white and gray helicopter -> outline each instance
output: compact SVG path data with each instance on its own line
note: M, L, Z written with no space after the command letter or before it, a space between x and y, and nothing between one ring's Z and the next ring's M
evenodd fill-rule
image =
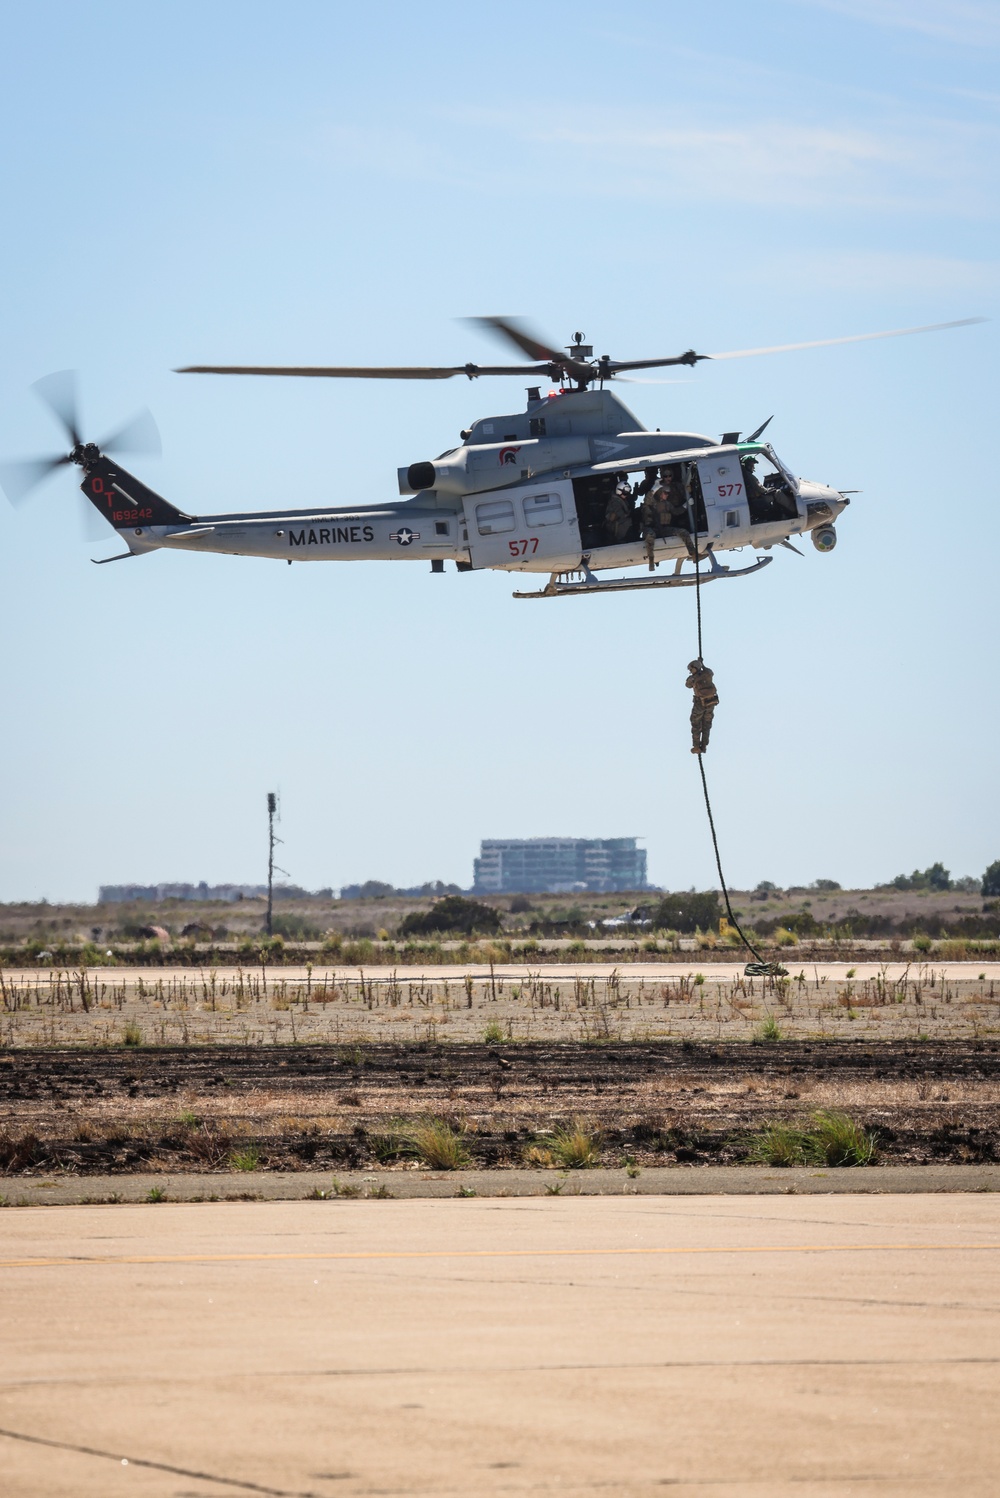
M114 452L149 450L150 419L140 417L100 445L81 439L71 373L48 376L34 387L63 424L71 445L65 454L2 466L0 484L16 503L55 469L71 463L83 468L82 492L129 548L102 564L165 549L273 558L286 561L429 560L432 572L443 572L449 558L463 572L485 569L550 575L545 586L515 598L553 597L632 589L688 586L704 582L748 576L770 563L772 549L808 531L817 550L830 553L838 540L834 523L850 502L848 494L796 476L762 437L770 419L742 441L738 432L726 432L719 443L701 433L648 431L607 386L630 372L970 326L983 318L758 349L624 361L596 357L580 332L563 352L548 346L511 318L475 318L478 324L510 341L534 363L498 366L358 367L188 366L179 373L412 380L512 376L549 380L554 389L529 386L524 412L480 419L462 432L460 446L397 470L400 500L373 506L303 508L197 516L176 508L111 459ZM658 484L685 495L686 519L678 526L651 526L640 502ZM611 527L609 505L617 492L628 499L630 518ZM754 560L738 568L719 562L718 553L749 549ZM597 574L625 570L626 576L609 578Z

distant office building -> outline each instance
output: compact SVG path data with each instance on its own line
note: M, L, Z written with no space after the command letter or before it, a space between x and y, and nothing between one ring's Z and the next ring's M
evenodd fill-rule
M152 886L133 884L100 887L98 903L156 902L171 899L190 901L222 901L235 902L245 898L267 896L267 886L226 884L211 886L204 882L198 884L176 883L165 883Z
M636 846L636 837L607 839L560 838L488 839L482 841L480 857L474 860L474 893L557 893L577 891L612 891L639 890L647 888L647 853Z

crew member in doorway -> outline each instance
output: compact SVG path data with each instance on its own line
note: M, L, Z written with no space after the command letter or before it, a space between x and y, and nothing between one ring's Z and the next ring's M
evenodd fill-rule
M700 657L689 664L689 673L684 686L693 690L694 700L691 713L692 753L702 755L707 750L714 712L719 702L718 692L715 686L713 673Z
M658 471L656 467L652 467L644 469L644 476L642 481L637 485L635 495L636 499L643 501L646 497L656 485L658 476Z
M655 570L654 550L656 538L663 536L670 528L671 511L667 486L659 482L645 497L641 509L641 527L650 571Z
M634 512L634 505L631 488L625 476L622 476L608 502L605 513L605 527L609 545L624 542L630 539Z
M682 540L690 558L695 559L695 549L689 528L688 495L678 467L661 469L661 480L645 500L642 507L642 529L650 571L655 567L653 552L656 538Z
M680 465L675 465L669 470L662 470L664 478L668 478L667 489L667 498L671 523L665 535L682 539L691 559L695 560L695 547L691 531L693 506L688 488L683 479Z

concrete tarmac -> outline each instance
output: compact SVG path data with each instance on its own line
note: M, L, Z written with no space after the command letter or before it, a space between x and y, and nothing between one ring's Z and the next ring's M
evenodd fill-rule
M0 1470L5 1498L194 1498L246 1494L293 1498L375 1495L613 1494L839 1498L845 1494L994 1496L1000 1328L1000 1204L994 1194L944 1195L376 1200L28 1208L0 1213Z
M872 1166L859 1169L802 1167L782 1168L738 1165L644 1166L635 1175L620 1167L573 1170L510 1168L435 1172L422 1169L403 1170L154 1172L83 1175L64 1173L0 1177L0 1206L139 1204L149 1200L206 1202L248 1199L291 1201L305 1199L487 1197L666 1195L907 1194L1000 1192L1000 1164L945 1164L920 1166Z

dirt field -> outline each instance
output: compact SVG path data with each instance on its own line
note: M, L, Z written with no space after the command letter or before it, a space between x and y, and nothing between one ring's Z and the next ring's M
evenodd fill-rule
M122 969L4 973L0 1019L0 1171L17 1174L54 1170L85 1173L188 1170L362 1168L396 1171L421 1168L403 1136L421 1120L441 1118L461 1137L459 1154L470 1167L556 1166L552 1132L579 1126L593 1142L593 1161L607 1166L736 1163L752 1157L754 1137L776 1123L804 1129L819 1110L846 1113L877 1141L878 1157L887 1163L1000 1161L1000 966L947 965L792 968L787 978L746 979L737 964L688 969L650 963L636 967L428 969L424 971L284 970L280 978L259 969L160 973Z
M863 1044L838 1042L593 1044L296 1046L14 1051L0 1057L0 1168L8 1173L227 1170L246 1158L248 1186L254 1169L373 1168L394 1171L422 1168L400 1145L399 1129L408 1121L443 1117L460 1133L469 1165L491 1168L556 1165L549 1148L553 1131L577 1122L595 1138L594 1162L608 1166L731 1163L747 1159L749 1137L778 1120L805 1122L818 1108L844 1111L877 1137L879 1158L888 1163L1000 1161L1000 1040Z
M620 968L594 964L536 969L520 966L348 970L341 968L283 969L280 976L259 968L200 971L114 968L43 972L10 972L0 975L0 1044L8 1047L54 1045L298 1044L436 1041L647 1041L660 1039L749 1040L768 1025L782 1036L849 1039L984 1038L1000 1034L1000 964L796 965L790 961L788 978L746 979L740 964L648 963Z

